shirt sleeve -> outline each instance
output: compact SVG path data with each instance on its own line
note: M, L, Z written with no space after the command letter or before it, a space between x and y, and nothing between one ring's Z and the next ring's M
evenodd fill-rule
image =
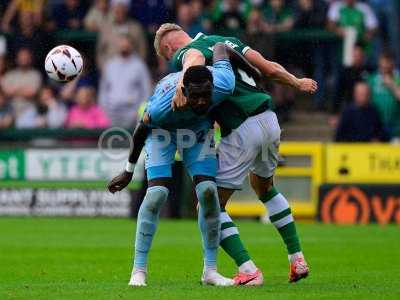
M148 113L149 117L149 122L147 125L152 128L157 127L162 125L166 114L167 113L166 108L166 103L162 103L156 100L160 97L155 94L150 99L147 106L146 111Z
M333 2L329 8L328 13L328 20L333 22L337 22L339 19L339 11L340 3L336 2Z
M239 52L243 55L244 55L250 48L251 47L245 44L240 40L238 38L232 37L230 38L229 39L227 43L226 41L226 44L235 50Z
M148 115L149 117L149 123L147 125L151 126L152 123L157 120L158 116L157 112L152 102L152 98L150 98L146 107L145 111Z
M213 71L212 69L214 89L213 94L213 101L218 102L224 100L228 96L232 94L235 87L235 77L230 62L227 60L219 60L213 64Z
M370 30L377 28L378 24L378 22L375 14L370 7L366 4L360 4L360 8L364 14L365 18L365 27Z

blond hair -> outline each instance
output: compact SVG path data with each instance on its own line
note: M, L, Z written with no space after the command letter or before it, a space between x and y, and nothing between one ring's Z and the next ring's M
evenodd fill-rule
M173 23L163 23L159 28L156 33L154 41L154 47L156 51L157 55L161 56L162 57L163 56L161 52L161 46L160 44L163 37L168 33L174 31L180 31L184 30L178 25Z

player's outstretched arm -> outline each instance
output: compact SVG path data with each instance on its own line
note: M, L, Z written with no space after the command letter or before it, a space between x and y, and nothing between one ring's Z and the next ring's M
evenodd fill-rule
M262 74L277 82L291 86L303 92L311 93L315 93L318 87L317 82L312 79L308 78L298 78L289 72L282 66L278 63L266 60L258 51L251 49L245 52L245 57L249 62L260 70Z
M133 134L132 145L131 145L129 157L125 170L115 177L109 182L107 187L110 192L114 193L123 189L131 182L133 176L134 168L135 164L136 164L144 145L150 129L146 126L145 122L148 117L145 112L144 121L141 121L137 126Z

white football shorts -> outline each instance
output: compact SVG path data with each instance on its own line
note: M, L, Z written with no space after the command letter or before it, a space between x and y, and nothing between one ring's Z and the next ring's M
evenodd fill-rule
M243 183L250 171L255 174L261 177L266 178L272 177L278 164L278 158L281 130L275 113L269 110L249 118L227 136L222 138L217 150L218 164L218 168L216 180L218 186L231 189L241 189Z

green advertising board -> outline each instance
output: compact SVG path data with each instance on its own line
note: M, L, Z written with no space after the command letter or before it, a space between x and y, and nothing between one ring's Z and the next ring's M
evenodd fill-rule
M4 150L0 151L0 188L37 188L58 189L62 188L73 189L106 189L107 182L114 176L118 174L124 167L124 159L116 161L110 160L103 156L98 149L70 149L66 150L58 149L18 149L16 150ZM137 189L141 187L141 180L137 178L128 185L128 189Z
M20 150L16 150L12 151L0 151L0 180L21 180L25 179L25 156L24 151Z

